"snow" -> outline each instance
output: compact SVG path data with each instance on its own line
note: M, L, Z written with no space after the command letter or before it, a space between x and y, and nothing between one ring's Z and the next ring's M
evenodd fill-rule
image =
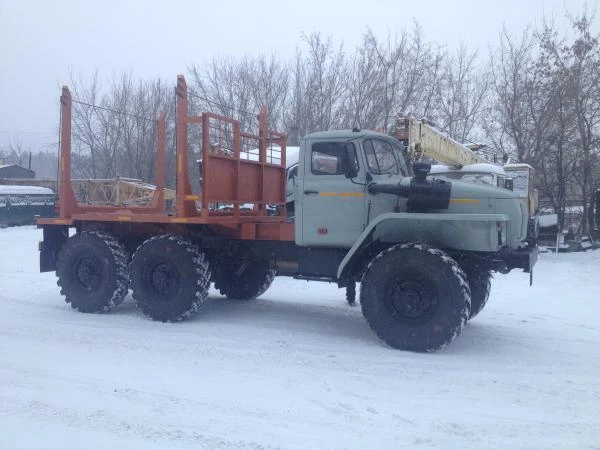
M507 174L501 166L488 163L477 163L475 164L464 165L459 169L457 169L446 165L440 164L435 164L431 166L430 174L451 173L478 173L493 174L505 176Z
M528 275L517 271L495 277L489 303L452 344L431 355L392 350L376 339L358 309L347 306L343 292L332 285L279 278L259 300L252 302L228 302L212 291L204 308L188 321L172 324L151 322L135 309L130 296L111 313L86 315L74 311L63 301L53 273L38 273L38 243L42 232L32 227L0 229L0 274L0 448L13 449L117 448L138 449L327 448L376 449L488 449L599 448L600 438L600 285L597 281L600 264L600 251L565 254L542 254L535 271L533 288L528 286Z
M539 226L543 228L554 226L558 225L558 215L556 214L544 214L546 215L542 215L538 216L538 218Z
M441 164L433 164L432 166L431 164L430 174L434 174L452 172L457 170L449 166Z
M54 193L51 189L42 187L34 186L10 185L0 185L0 195L54 195Z
M299 159L299 153L300 147L291 146L287 146L289 147L286 147L286 164L287 168L291 167L293 165L298 163Z
M530 165L525 163L510 163L504 165L504 168L511 171L522 170L524 169L528 171L528 170L532 170L534 168Z
M299 147L295 146L286 146L286 168L288 168L292 165L298 163ZM267 161L275 164L279 164L280 159L281 147L276 145L267 147ZM253 148L240 153L240 159L244 159L252 161L259 161L259 148Z

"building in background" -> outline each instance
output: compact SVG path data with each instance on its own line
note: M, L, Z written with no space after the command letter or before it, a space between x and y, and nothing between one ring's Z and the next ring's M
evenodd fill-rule
M2 164L4 165L0 165L0 179L6 178L13 179L11 178L27 179L31 179L35 178L35 172L29 169L20 166L15 164L10 164L6 165Z

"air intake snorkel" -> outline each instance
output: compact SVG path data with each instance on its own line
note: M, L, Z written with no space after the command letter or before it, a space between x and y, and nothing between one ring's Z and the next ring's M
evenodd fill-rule
M369 184L368 189L369 193L386 193L408 198L407 209L410 212L425 212L428 210L443 209L447 209L449 205L451 186L450 182L438 179L428 180L427 176L431 168L430 164L422 162L415 162L413 165L414 176L408 184L406 178L396 184L374 183Z

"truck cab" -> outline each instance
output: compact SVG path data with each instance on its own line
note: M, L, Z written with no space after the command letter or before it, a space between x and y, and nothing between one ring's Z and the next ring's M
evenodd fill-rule
M523 208L517 194L506 188L468 182L443 180L430 176L428 164L415 164L419 171L415 177L399 141L384 134L371 131L346 130L314 133L306 136L301 147L294 186L295 212L295 241L298 246L351 248L368 237L387 242L426 242L451 251L503 252L511 255L502 270L521 267L528 271L529 262L514 256L527 247L528 214Z
M367 131L347 131L316 132L305 137L301 150L294 195L296 202L296 216L295 239L297 244L303 246L334 246L349 249L368 225L371 218L385 212L399 212L405 210L407 203L391 196L375 197L366 190L369 183L386 182L410 176L411 173L403 158L398 157L402 150L399 142L383 134Z

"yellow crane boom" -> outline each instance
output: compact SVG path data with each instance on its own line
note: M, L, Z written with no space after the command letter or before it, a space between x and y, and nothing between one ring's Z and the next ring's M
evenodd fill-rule
M407 117L398 117L396 124L396 137L405 144L408 152L413 160L419 160L424 156L435 160L441 163L456 166L462 166L471 164L488 163L484 158L478 155L468 147L445 135L441 132L421 119L417 119L411 115Z

